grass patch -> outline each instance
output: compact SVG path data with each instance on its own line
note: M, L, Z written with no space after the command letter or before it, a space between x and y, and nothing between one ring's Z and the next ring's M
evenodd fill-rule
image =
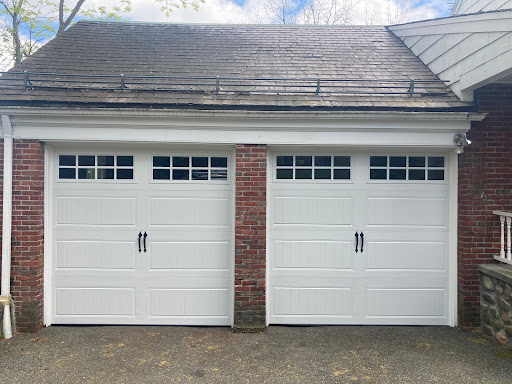
M495 353L495 355L498 357L500 357L512 359L512 351L500 351Z

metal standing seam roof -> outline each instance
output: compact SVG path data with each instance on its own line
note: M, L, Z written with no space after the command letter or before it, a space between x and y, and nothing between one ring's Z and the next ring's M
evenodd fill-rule
M29 82L23 86L22 75L4 74L0 79L16 78L19 82L0 81L0 105L50 105L61 104L81 106L125 106L173 108L268 109L310 108L381 110L441 111L472 110L473 104L462 102L396 37L383 26L299 26L277 25L219 25L99 22L80 21L44 46L9 72L16 73L28 72ZM116 75L106 79L118 85L121 73L126 76L128 83L123 90L113 87L97 88L86 82L94 78L73 77L75 83L68 85L59 74L96 75ZM198 86L177 86L184 79L172 80L174 86L150 85L171 80L148 78L148 76L207 77L207 80L192 80L204 85ZM278 82L259 81L270 86L255 89L256 79L289 79L275 86ZM290 86L297 83L292 79L309 79L307 88ZM416 81L414 94L406 93L412 79ZM320 93L315 87L315 79L322 79ZM216 76L237 80L221 80L215 89ZM53 73L38 78L30 73ZM348 82L328 82L328 80L351 80ZM228 83L239 85L232 88Z

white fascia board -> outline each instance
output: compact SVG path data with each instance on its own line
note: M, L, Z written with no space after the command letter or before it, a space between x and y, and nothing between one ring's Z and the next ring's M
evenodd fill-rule
M473 69L460 76L460 88L462 91L462 99L470 101L472 97L473 90L494 82L506 77L512 74L512 48L506 52L490 60L484 64Z
M397 36L401 38L412 36L443 35L453 33L469 33L492 32L508 32L512 31L512 10L506 11L472 14L422 21L386 27Z
M58 110L53 113L25 108L8 111L12 117L15 139L34 139L51 142L95 142L158 143L225 144L316 145L379 146L414 146L453 147L453 133L469 131L471 121L484 119L485 114L463 113L408 113L302 112L261 112L177 110L154 111L114 110Z

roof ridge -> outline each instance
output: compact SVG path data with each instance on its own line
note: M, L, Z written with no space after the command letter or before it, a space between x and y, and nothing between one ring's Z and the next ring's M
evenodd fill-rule
M123 20L95 20L83 19L78 21L75 25L80 24L92 23L101 24L122 24L127 25L131 24L136 25L157 25L180 26L206 26L237 27L266 27L289 28L356 28L381 29L386 28L386 25L342 25L338 24L334 25L318 24L255 24L233 23L193 23L171 22L145 21Z

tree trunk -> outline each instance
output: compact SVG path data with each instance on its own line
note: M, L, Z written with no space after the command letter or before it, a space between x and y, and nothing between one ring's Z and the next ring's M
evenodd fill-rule
M14 56L15 64L17 64L21 63L22 59L21 54L21 44L20 40L19 31L20 20L18 19L18 15L17 13L13 13L13 41L15 52L14 51Z

